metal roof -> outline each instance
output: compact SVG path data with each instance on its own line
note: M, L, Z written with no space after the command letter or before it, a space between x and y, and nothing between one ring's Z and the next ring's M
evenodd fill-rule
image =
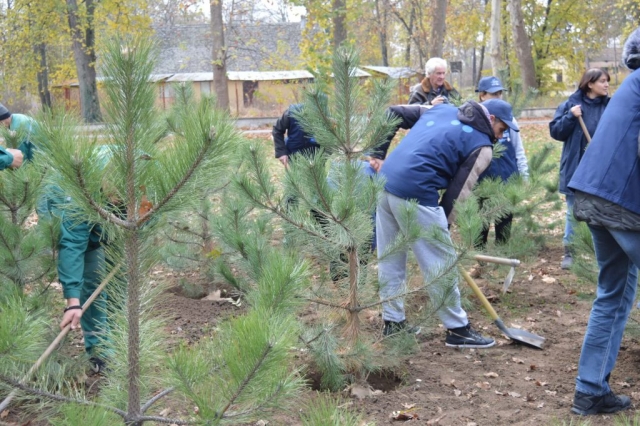
M170 82L183 82L192 81L196 82L207 81L213 81L213 72L198 72L196 73L178 73L174 74L165 81Z
M228 71L227 74L228 80L233 81L263 81L286 80L308 79L312 79L315 77L311 73L305 70L294 70L290 71Z
M395 79L404 78L409 78L414 76L418 74L418 72L408 67L396 67L374 66L362 66L362 68L386 75L392 78L397 78Z

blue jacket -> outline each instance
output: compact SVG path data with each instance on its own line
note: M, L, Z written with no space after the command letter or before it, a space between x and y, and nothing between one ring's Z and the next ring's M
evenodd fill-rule
M454 177L462 165L477 149L485 146L492 147L493 131L488 119L482 113L467 119L459 113L459 108L446 104L441 104L423 112L411 127L411 130L386 159L380 171L386 179L385 191L405 199L416 199L420 205L436 207L439 201L439 190L449 188ZM403 108L397 108L392 112L407 121L401 114ZM412 111L407 107L403 107L408 112Z
M518 172L518 167L516 155L516 149L510 138L510 129L508 129L503 133L503 137L496 142L506 147L505 149L500 157L492 159L490 166L487 169L478 179L481 180L489 177L494 178L499 178L503 181L507 181L510 177Z
M301 109L302 104L294 104L289 107L273 127L272 134L274 142L275 152L275 157L278 158L284 155L291 155L299 152L308 153L315 151L318 147L318 145L313 137L305 133L297 119L294 117L294 113Z
M589 132L593 136L609 101L609 97L600 97L590 99L579 90L570 96L568 100L564 102L558 107L553 119L549 125L551 137L564 143L561 157L559 191L564 194L571 194L568 185L584 154L587 145L587 141L578 120L569 110L574 106L580 104L582 111L582 117Z
M611 100L601 119L591 143L587 149L582 160L569 184L571 189L594 195L619 205L635 213L640 215L640 161L639 142L638 138L640 133L640 70L636 70L625 79Z

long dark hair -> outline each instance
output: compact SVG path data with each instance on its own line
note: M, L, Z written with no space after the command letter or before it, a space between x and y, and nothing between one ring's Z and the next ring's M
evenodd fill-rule
M610 76L608 72L602 69L598 68L593 68L586 71L583 75L578 86L581 91L585 94L589 93L590 89L589 87L589 83L594 83L600 79L604 74L609 82L610 80Z

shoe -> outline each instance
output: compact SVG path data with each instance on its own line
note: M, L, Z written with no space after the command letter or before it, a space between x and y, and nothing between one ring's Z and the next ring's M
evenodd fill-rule
M473 329L469 323L467 326L453 329L448 329L445 344L448 347L471 348L486 348L494 346L495 340L491 338L485 337Z
M561 269L566 270L568 270L572 268L573 262L572 254L569 248L565 246L565 253L563 259L561 263Z
M605 395L595 396L576 391L574 398L573 406L571 410L572 412L583 416L601 413L613 413L627 409L631 406L631 401L629 397L624 395L616 395L611 391Z
M107 366L106 362L102 359L97 357L91 357L89 360L91 371L95 374L104 374L107 370Z
M409 334L419 334L421 331L421 327L417 326L409 326L405 320L398 322L384 320L383 336L390 336L404 331Z

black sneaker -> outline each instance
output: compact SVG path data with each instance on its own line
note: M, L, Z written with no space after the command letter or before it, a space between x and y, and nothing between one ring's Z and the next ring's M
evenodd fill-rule
M478 332L471 328L470 323L466 326L447 330L447 334L445 344L448 347L471 348L487 348L492 346L496 343L493 338L484 337Z
M611 391L605 395L595 396L576 391L575 394L573 403L572 412L583 416L601 413L613 413L627 409L631 406L631 401L629 397L624 395L616 395Z
M104 374L107 370L107 366L106 362L102 359L97 357L92 357L89 359L90 367L91 369L94 374Z
M383 336L390 336L398 333L403 331L410 334L419 334L421 330L421 327L415 326L409 326L405 320L398 322L389 321L385 320L384 323Z

